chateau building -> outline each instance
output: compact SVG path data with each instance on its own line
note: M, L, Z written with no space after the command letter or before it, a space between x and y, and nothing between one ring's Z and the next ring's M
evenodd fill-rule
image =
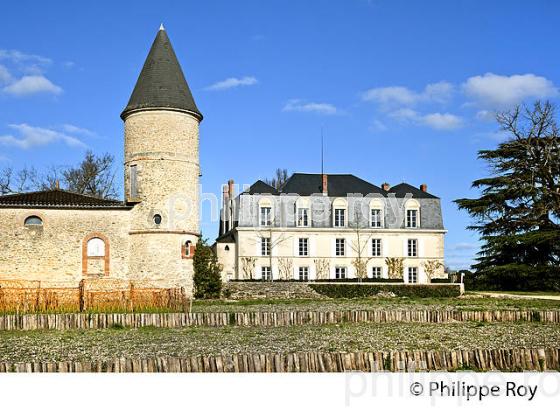
M124 125L124 177L125 197L123 201L104 200L57 189L46 191L0 196L0 280L39 281L43 287L75 287L83 278L112 278L133 281L149 281L152 287L183 287L189 295L192 291L192 250L200 235L199 218L199 124L203 118L196 105L165 30L162 26L157 34L128 103L121 115Z
M224 186L220 231L214 247L223 269L224 279L297 279L302 280L339 279L361 277L402 279L407 283L427 283L433 278L443 277L444 237L445 232L439 198L429 193L425 184L419 188L403 183L391 187L386 183L379 187L353 175L313 174L294 173L279 190L259 180L239 195L235 197L233 180Z

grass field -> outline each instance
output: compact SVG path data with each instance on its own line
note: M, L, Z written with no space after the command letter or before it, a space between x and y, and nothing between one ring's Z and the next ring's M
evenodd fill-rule
M101 359L110 359L119 357L134 358L165 356L216 355L218 354L321 351L338 352L427 349L434 350L541 347L556 347L560 345L560 326L522 322L514 323L493 323L466 322L453 324L350 324L315 326L300 326L276 328L240 328L236 327L214 328L202 327L196 328L168 329L156 328L91 330L85 331L30 331L0 332L0 361L55 361Z
M232 301L197 301L193 302L192 312L224 312L247 311L276 311L299 310L322 311L338 310L407 309L462 310L543 310L555 310L560 309L560 301L556 300L520 299L514 299L483 297L472 295L458 298L382 298L346 299L305 300L301 299L291 300L254 300Z

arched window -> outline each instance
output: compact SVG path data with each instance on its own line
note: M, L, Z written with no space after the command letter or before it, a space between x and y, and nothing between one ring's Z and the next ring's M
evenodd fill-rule
M181 254L183 259L189 259L193 257L194 255L195 246L193 245L191 240L187 240L182 244L181 249Z
M43 221L42 220L39 216L33 215L28 217L27 217L24 222L24 225L27 226L41 226L43 225Z
M95 237L96 238L91 238L87 243L87 256L90 257L104 257L105 255L105 243L102 239Z
M102 275L109 275L110 252L109 241L107 237L100 233L92 233L84 238L82 250L82 272L84 276L89 275L99 276Z

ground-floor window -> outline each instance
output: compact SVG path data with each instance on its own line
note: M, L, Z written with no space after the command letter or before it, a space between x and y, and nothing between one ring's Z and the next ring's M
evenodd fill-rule
M347 268L342 266L339 266L335 267L335 278L338 279L345 279L347 276Z
M418 268L416 267L408 267L408 283L417 283L418 281Z
M380 267L372 267L372 277L375 278L381 278L382 276L382 268Z
M305 266L302 266L298 268L298 279L301 281L308 281L309 279L309 267Z
M271 268L270 266L262 266L261 269L261 276L262 280L270 280L272 279L272 275Z

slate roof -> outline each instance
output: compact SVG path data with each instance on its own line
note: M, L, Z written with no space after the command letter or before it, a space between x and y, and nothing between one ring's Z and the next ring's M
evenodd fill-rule
M248 190L244 192L251 195L256 194L267 194L278 195L279 193L275 188L267 184L261 180L257 180L254 184L250 186Z
M5 208L68 208L91 209L116 209L118 208L127 209L131 208L121 201L102 199L87 195L79 194L59 189L49 190L0 196L0 207Z
M144 109L169 109L187 111L202 119L202 115L196 105L170 41L166 32L162 27L158 32L147 57L127 106L121 114L123 121L128 114L135 110Z
M425 192L407 183L401 183L389 189L389 193L394 193L397 198L404 197L408 193L412 194L414 198L426 198L437 199L439 198L427 192Z
M438 197L406 183L399 184L386 191L379 187L351 174L327 174L328 195L332 197L342 197L352 194L360 194L364 196L371 194L378 194L386 197L390 194L394 194L398 198L404 197L407 194L412 194L414 198L427 198L438 199ZM270 194L274 195L285 194L296 194L302 196L306 196L322 193L322 174L293 173L279 191L260 180L254 183L244 194Z

